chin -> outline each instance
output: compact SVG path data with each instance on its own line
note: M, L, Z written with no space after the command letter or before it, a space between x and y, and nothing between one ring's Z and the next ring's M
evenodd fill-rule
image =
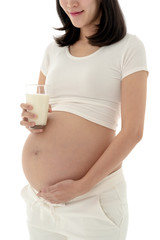
M71 21L73 26L77 28L82 28L84 26L81 24L79 24Z
M82 28L86 26L85 24L81 23L76 23L72 21L71 21L73 26L77 28Z

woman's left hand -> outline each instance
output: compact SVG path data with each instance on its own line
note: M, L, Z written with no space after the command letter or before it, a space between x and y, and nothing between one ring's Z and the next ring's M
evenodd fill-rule
M82 185L81 180L74 180L68 179L63 181L62 181L55 184L51 186L41 189L37 195L39 197L41 197L52 203L56 203L56 204L60 203L64 203L71 200L72 199L87 192L87 188L86 191Z

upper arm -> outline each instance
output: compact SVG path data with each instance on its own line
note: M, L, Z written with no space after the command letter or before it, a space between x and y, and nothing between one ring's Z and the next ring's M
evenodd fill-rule
M46 80L46 76L40 71L39 75L38 84L40 85L44 85Z
M122 80L121 91L121 111L122 129L125 129L129 131L135 131L135 132L141 139L143 132L144 121L145 115L146 100L147 88L147 79L148 73L145 71L140 71L129 75Z

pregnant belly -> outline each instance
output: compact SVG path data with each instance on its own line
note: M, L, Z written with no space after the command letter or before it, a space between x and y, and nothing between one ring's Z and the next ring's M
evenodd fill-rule
M60 181L67 179L72 179L77 180L84 176L106 149L111 142L115 135L114 131L93 123L73 114L62 112L53 112L49 114L47 126L45 128L44 132L39 134L30 134L24 145L22 156L22 164L25 176L30 184L38 191L43 187L52 185Z

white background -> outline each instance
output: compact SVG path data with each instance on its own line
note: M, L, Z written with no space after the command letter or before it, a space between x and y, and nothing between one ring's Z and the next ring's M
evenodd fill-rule
M1 79L0 90L0 149L1 153L0 166L0 202L1 236L5 239L19 239L28 240L28 233L25 221L25 205L19 193L21 189L27 182L23 174L21 163L21 154L24 142L28 134L27 130L19 125L21 112L19 105L25 100L24 95L24 85L27 83L36 83L38 79L39 71L40 66L45 48L52 40L52 37L55 33L52 27L58 27L60 26L55 7L55 0L22 0L6 0L0 2L0 75ZM159 72L160 38L158 22L160 22L160 17L158 5L158 0L147 1L145 0L119 0L126 19L129 33L136 34L143 42L146 48L148 67L149 71L148 86L147 103L144 136L142 140L133 150L125 160L123 166L128 188L128 197L130 216L128 235L128 240L151 239L160 239L159 226L160 204L159 189L160 178L159 169L160 165L159 140L160 129L159 125L160 119L159 109L160 97L159 89L160 85Z

